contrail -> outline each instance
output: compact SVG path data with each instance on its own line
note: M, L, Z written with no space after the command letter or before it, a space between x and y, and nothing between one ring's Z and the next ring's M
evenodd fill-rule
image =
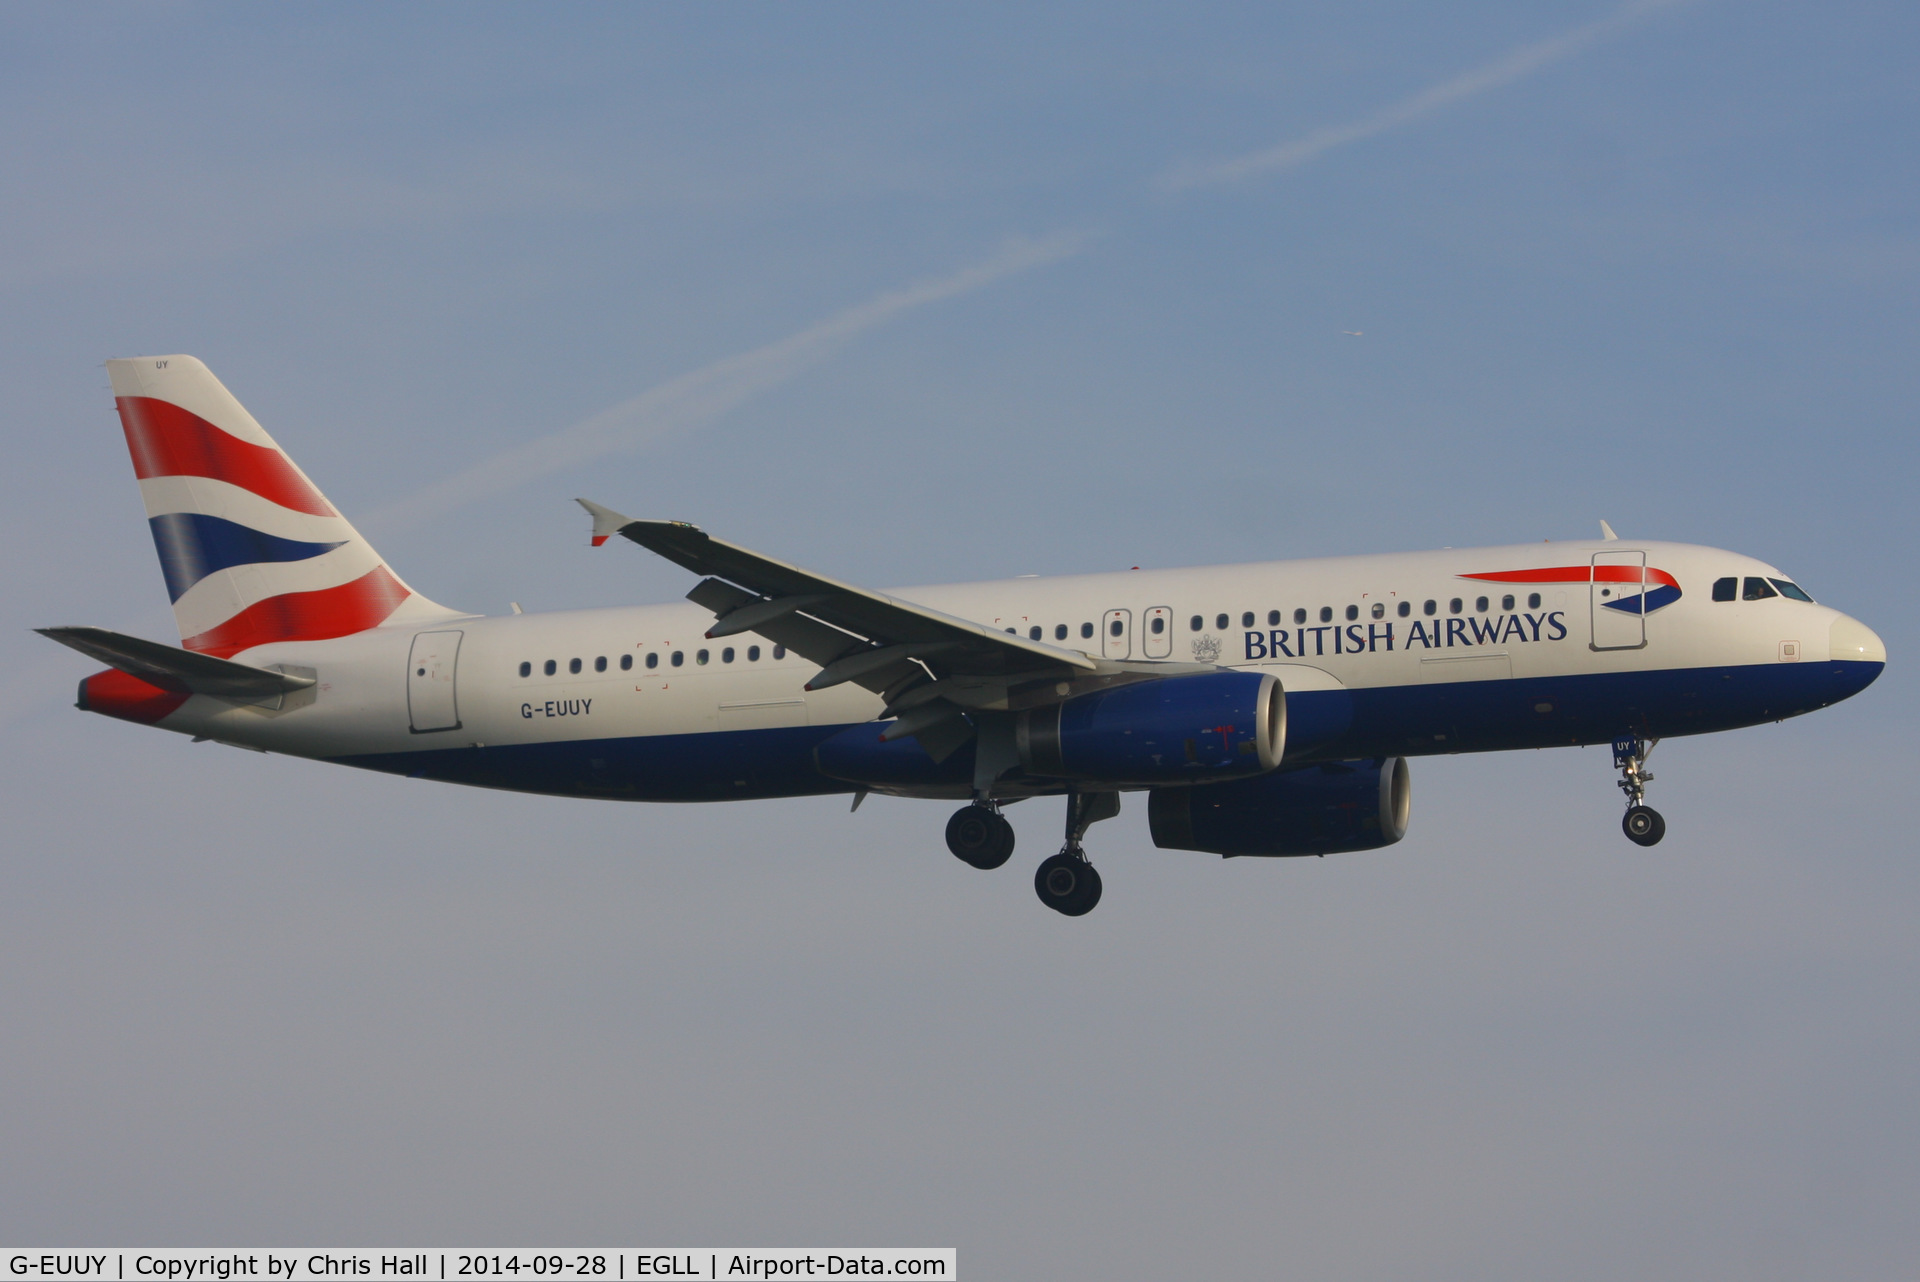
M1327 127L1281 145L1218 162L1174 171L1161 178L1161 187L1173 191L1229 183L1260 174L1290 170L1335 149L1406 124L1442 108L1514 82L1639 23L1658 12L1689 0L1635 0L1607 17L1552 38L1521 47L1496 60L1349 123Z
M473 502L609 454L629 452L680 432L708 425L736 406L825 360L849 339L916 308L967 293L1005 277L1071 255L1084 246L1081 235L1066 234L1039 241L1016 241L986 260L948 276L885 292L784 338L688 372L569 427L487 458L370 514L361 524L369 530L393 531L426 521ZM1280 146L1166 175L1161 186L1176 191L1232 182L1258 174L1292 169L1331 150L1405 124L1446 106L1509 84L1686 0L1634 0L1606 18L1516 50L1495 61L1349 123L1325 128Z
M882 293L769 344L730 356L672 379L564 429L494 455L370 514L361 525L387 532L416 525L477 500L609 454L629 452L679 432L705 426L748 399L790 379L832 355L846 340L917 308L971 292L1006 277L1065 258L1083 248L1084 238L1077 233L1064 233L1040 241L1016 240L989 258L950 275Z

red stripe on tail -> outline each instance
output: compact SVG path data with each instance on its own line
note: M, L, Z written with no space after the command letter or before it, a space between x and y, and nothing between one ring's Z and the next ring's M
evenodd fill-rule
M231 483L284 507L319 516L334 516L338 514L280 451L243 441L175 404L149 397L119 397L117 403L136 475L142 479L163 476L203 477Z
M357 579L331 588L279 595L255 603L212 629L182 641L185 648L225 658L252 647L273 642L326 639L365 631L383 622L411 593L381 565Z

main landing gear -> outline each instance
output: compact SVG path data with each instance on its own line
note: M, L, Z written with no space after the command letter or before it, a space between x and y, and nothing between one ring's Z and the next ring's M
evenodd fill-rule
M1623 773L1618 785L1626 796L1628 807L1622 821L1623 831L1630 840L1643 847L1652 847L1664 837L1666 828L1664 819L1658 812L1644 804L1645 785L1655 777L1645 771L1645 763L1657 741L1645 741L1635 737L1623 737L1614 741L1612 747L1615 766Z
M958 810L950 819L946 828L946 838L950 851L964 862L978 869L989 870L1001 867L1008 861L1015 846L1015 834L1011 825L991 803L977 802Z
M1102 896L1101 876L1088 860L1080 841L1092 824L1120 813L1118 792L1068 793L1065 842L1061 850L1038 865L1034 881L1036 893L1043 903L1066 916L1080 916L1092 911ZM945 834L950 851L975 868L992 869L1005 865L1016 843L1011 825L991 802L977 801L957 811L949 820Z
M1080 843L1091 824L1118 814L1120 808L1118 792L1071 792L1067 798L1065 841L1061 850L1041 863L1035 873L1035 890L1042 903L1064 915L1077 917L1090 912L1101 899L1102 881Z

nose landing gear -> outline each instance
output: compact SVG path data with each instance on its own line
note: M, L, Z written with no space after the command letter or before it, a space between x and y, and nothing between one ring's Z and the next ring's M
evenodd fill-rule
M1647 758L1658 741L1646 741L1630 736L1614 740L1612 747L1615 766L1623 773L1618 785L1626 796L1628 807L1622 821L1623 831L1630 840L1643 847L1650 847L1658 843L1665 835L1666 826L1662 815L1644 804L1645 785L1655 778L1644 769Z

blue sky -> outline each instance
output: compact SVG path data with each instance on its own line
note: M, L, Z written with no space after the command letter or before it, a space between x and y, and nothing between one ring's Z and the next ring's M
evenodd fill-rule
M1003 7L10 7L0 12L0 352L17 463L0 475L11 590L0 713L17 844L0 864L1 1234L84 1241L938 1241L994 1276L1161 1276L1174 1260L1342 1277L1891 1276L1920 1262L1913 1100L1916 886L1901 781L1913 771L1912 590L1920 19L1906 6L1662 5ZM1051 921L1015 873L974 875L940 849L945 807L892 802L632 809L436 789L184 742L72 712L80 662L25 629L83 621L168 637L164 595L99 364L164 351L202 357L415 586L450 605L489 612L677 599L687 576L630 548L590 553L574 495L669 517L871 585L1590 536L1603 516L1624 534L1711 543L1770 559L1887 638L1894 667L1860 699L1805 721L1662 746L1655 795L1672 833L1651 858L1618 837L1609 765L1592 751L1416 761L1413 835L1375 856L1228 865L1152 850L1138 806L1095 831L1109 896L1085 922ZM1034 802L1013 864L1051 847L1059 808Z

